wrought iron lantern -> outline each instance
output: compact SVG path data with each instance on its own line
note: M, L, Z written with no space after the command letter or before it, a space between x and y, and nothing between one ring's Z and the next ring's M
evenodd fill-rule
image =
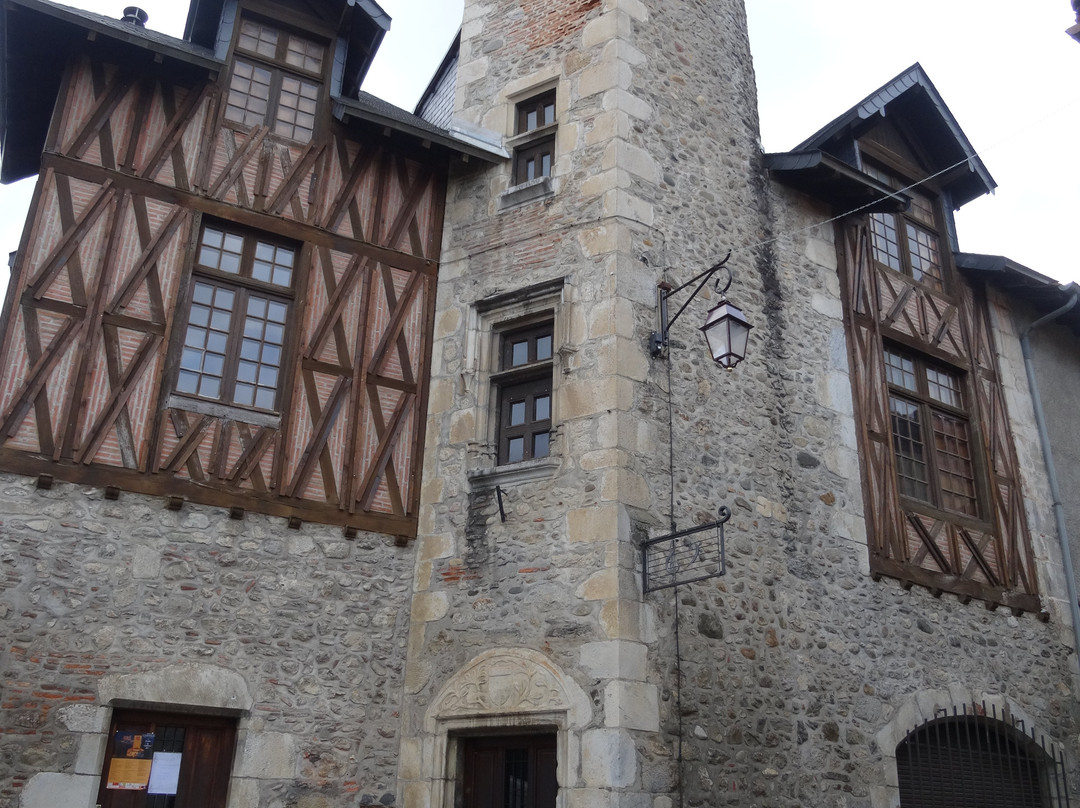
M731 256L730 251L724 259L680 286L673 288L665 284L658 286L658 330L652 333L650 341L651 354L654 358L662 355L667 348L670 328L708 281L721 269L726 269L728 276L727 282L721 290L717 280L717 290L720 296L719 303L709 311L705 323L700 329L704 334L714 361L721 367L731 371L746 355L749 331L752 327L741 310L727 300L726 293L733 279L727 264ZM667 319L667 302L670 297L696 282L698 286L671 319Z
M700 328L706 338L713 360L720 366L728 370L734 368L746 355L748 337L751 326L740 309L723 298L720 302L709 311L705 324Z

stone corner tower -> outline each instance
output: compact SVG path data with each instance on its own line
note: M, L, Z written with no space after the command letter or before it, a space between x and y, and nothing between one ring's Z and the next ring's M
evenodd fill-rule
M409 806L451 806L460 795L481 805L514 770L536 786L531 793L570 805L653 805L673 799L680 783L670 662L672 616L642 597L640 542L673 522L672 500L683 527L712 520L731 483L723 474L710 477L697 460L671 489L668 396L691 396L689 419L671 426L680 450L703 441L708 464L723 456L696 399L736 410L740 402L698 388L705 357L694 327L706 305L700 299L672 331L674 376L649 357L649 333L656 327L657 283L679 284L721 258L733 243L754 244L765 230L753 73L742 1L645 3L638 0L466 0L456 84L455 126L501 139L509 157L501 166L460 169L450 180L437 309L423 499L403 717L402 789ZM740 255L733 292L760 311L765 297L756 253Z

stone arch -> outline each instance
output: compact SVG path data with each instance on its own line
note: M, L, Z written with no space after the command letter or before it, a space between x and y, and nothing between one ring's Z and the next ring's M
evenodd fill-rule
M984 706L988 714L995 714L1007 722L1015 720L1029 727L1033 725L1031 716L1025 709L1000 693L979 692L954 683L947 689L926 689L906 696L898 706L890 721L874 736L883 758L884 774L884 786L871 789L872 808L900 808L899 780L896 753L897 747L913 730L941 715L943 710L951 713L954 708L960 709L965 705L975 705Z
M565 789L580 778L582 733L592 720L592 706L585 692L550 659L534 650L518 648L495 648L481 653L455 673L440 690L424 715L425 748L432 751L423 758L420 775L430 786L430 805L434 808L448 808L453 805L457 738L464 734L478 734L511 730L554 729L557 735L557 752L559 761L560 805L566 805Z
M578 685L547 657L530 649L496 648L481 653L451 677L433 701L427 712L425 724L429 732L436 732L438 725L452 719L484 716L525 717L531 714L561 714L565 717L560 723L567 727L583 727L591 715L588 698Z

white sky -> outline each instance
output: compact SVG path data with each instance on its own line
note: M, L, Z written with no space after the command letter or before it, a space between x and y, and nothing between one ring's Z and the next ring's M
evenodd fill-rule
M1080 130L1080 45L1063 32L1074 20L1068 0L906 0L902 6L874 0L746 0L759 92L763 145L767 152L788 150L918 60L922 64L999 185L996 195L975 200L957 214L960 245L964 251L1004 255L1058 280L1080 282L1080 260L1069 243L1077 218L1080 195L1080 162L1072 146ZM463 0L378 0L393 21L364 89L410 110L443 57L461 22ZM33 186L33 179L0 188L0 254L16 249ZM187 6L178 0L140 0L152 28L180 37ZM71 0L68 4L119 18L127 2L122 0Z

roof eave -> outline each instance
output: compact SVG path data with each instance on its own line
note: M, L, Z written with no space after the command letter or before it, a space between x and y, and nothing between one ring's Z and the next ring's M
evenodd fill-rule
M882 117L889 113L889 107L902 99L922 98L929 106L925 115L918 115L920 125L931 128L934 119L942 125L953 145L951 149L959 159L953 161L952 168L967 164L967 175L953 171L945 182L955 209L978 197L993 192L997 185L939 93L919 63L916 63L833 120L795 147L794 152L818 149L829 151L829 145L843 138L857 139L871 126L875 118ZM951 166L939 165L934 170L947 170Z
M857 211L870 212L896 212L906 210L911 200L910 195L895 191L879 181L819 149L764 155L765 165L777 181L830 204L837 210L849 213Z
M498 163L504 161L508 155L502 150L497 150L482 143L463 140L446 131L430 128L421 119L416 123L411 123L398 117L391 117L359 103L356 99L341 97L337 97L333 100L338 104L344 123L351 119L384 127L420 141L435 144L460 154L474 157L489 163ZM402 110L406 115L410 114Z
M957 268L966 275L977 278L1007 295L1025 301L1041 312L1053 311L1068 302L1072 295L1080 290L1076 283L1063 284L1004 256L959 252L955 252L954 258ZM1062 318L1063 322L1080 334L1080 309L1067 312Z

